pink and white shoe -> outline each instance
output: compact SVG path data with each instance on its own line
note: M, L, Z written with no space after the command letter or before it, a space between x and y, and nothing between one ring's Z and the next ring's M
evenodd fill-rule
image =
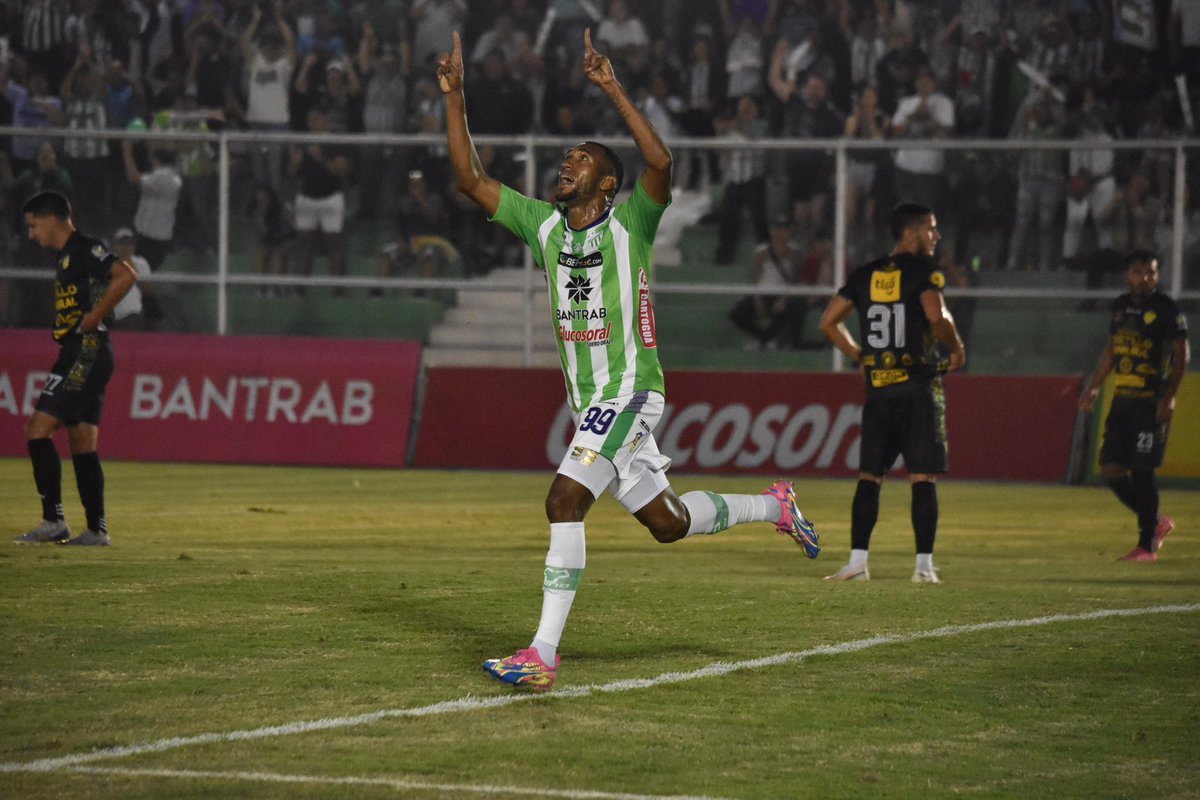
M1135 547L1132 551L1118 559L1122 561L1151 562L1158 560L1157 553L1146 550L1140 547Z
M1153 553L1157 553L1163 542L1173 530L1175 526L1173 518L1164 515L1159 517L1158 521L1155 528L1153 538Z
M556 654L554 667L545 664L536 648L530 647L518 651L510 657L499 659L489 659L482 664L483 668L497 680L516 686L538 690L547 690L554 684L561 659Z

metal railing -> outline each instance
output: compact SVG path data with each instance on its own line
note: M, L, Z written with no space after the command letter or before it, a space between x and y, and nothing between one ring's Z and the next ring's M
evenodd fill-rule
M417 290L475 290L522 293L526 344L524 361L531 363L534 319L534 293L544 290L530 253L525 253L521 280L476 281L459 278L328 276L276 276L239 273L230 270L231 192L232 148L274 144L318 144L357 147L434 148L445 146L443 135L316 134L231 131L210 132L192 131L36 129L0 127L0 136L36 136L45 140L96 138L119 141L203 143L215 148L218 189L216 268L212 274L156 273L154 283L212 286L216 293L215 333L229 333L229 289L284 284L288 286ZM846 195L850 154L867 150L930 149L951 152L1110 150L1170 152L1173 164L1173 204L1170 211L1172 237L1170 252L1162 258L1163 289L1175 299L1200 299L1200 292L1184 288L1185 195L1200 191L1200 187L1187 187L1187 151L1200 149L1200 139L1110 140L964 140L960 139L867 141L844 139L804 140L761 139L752 141L684 138L668 140L678 160L682 153L756 149L770 154L814 150L831 153L835 164L833 282L823 285L761 288L740 282L704 283L655 281L655 294L740 296L754 294L819 297L830 295L845 281L848 243ZM515 149L522 153L525 186L537 186L539 165L555 165L563 149L578 142L569 138L527 135L523 136L474 136L476 144ZM954 297L989 299L1023 299L1099 300L1111 297L1111 289L965 287L954 289ZM4 264L0 266L0 279L39 279L47 277L43 271ZM610 137L619 150L629 151L628 137ZM834 349L830 366L837 370L843 366L840 354ZM353 236L353 223L348 223L347 231Z

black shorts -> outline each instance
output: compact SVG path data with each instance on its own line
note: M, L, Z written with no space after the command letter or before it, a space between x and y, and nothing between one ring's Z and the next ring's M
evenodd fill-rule
M933 474L945 472L948 466L948 448L946 427L944 386L940 380L933 380L922 386L897 394L869 396L863 408L860 450L860 472L875 476L883 476L892 468L898 456L903 455L908 474Z
M1104 435L1099 458L1101 465L1110 464L1133 469L1153 470L1162 466L1170 426L1157 423L1157 400L1124 400L1118 399L1113 402L1105 423Z
M114 356L107 335L90 334L62 345L57 359L36 404L36 410L57 418L67 426L83 423L99 425L106 387L114 371Z

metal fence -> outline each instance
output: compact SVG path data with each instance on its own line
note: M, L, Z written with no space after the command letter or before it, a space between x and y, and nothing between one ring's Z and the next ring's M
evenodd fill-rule
M433 294L453 303L454 294L466 290L518 295L523 337L523 363L532 364L541 326L539 304L545 286L529 254L516 247L505 251L520 266L483 279L476 275L492 265L467 264L463 273L391 275L381 267L381 246L395 233L385 213L405 191L405 167L415 155L447 164L443 135L402 136L190 131L85 131L41 128L33 135L58 144L68 139L105 139L116 154L128 139L152 147L205 148L211 166L187 187L193 212L205 218L196 231L176 231L177 243L187 232L193 241L177 245L181 255L153 276L152 285L181 294L194 311L188 326L223 335L242 332L231 321L231 307L249 293L338 291ZM739 262L730 270L711 269L711 226L705 219L689 220L674 243L678 265L658 267L653 291L669 306L675 302L684 314L699 307L717 327L724 325L731 300L756 293L812 298L814 309L843 283L848 268L887 244L885 209L877 209L876 225L848 224L847 195L852 162L873 151L886 161L899 148L944 151L949 172L987 160L1010 188L1017 184L1017 164L1022 154L1034 151L1065 159L1067 151L1109 151L1125 162L1145 161L1149 153L1171 185L1159 186L1155 196L1170 199L1157 209L1155 222L1164 291L1182 301L1200 300L1198 254L1188 234L1188 221L1200 197L1188 181L1188 158L1196 158L1200 140L1074 141L965 140L899 141L678 139L669 142L678 164L721 157L735 150L757 149L767 157L769 198L775 211L787 211L786 161L803 151L820 151L832 166L832 269L817 283L764 289L751 284L746 254L754 236L743 231ZM256 270L246 202L255 185L251 164L271 149L294 146L346 147L358 154L359 171L350 176L354 201L364 181L380 183L382 217L358 221L354 202L347 204L344 241L350 263L345 275L279 274ZM1047 275L1035 270L1003 270L996 260L961 252L955 254L968 279L949 293L957 301L970 301L972 313L1010 312L1015 324L1029 323L1028 308L1041 309L1038 319L1069 318L1075 310L1106 303L1120 284L1112 274L1087 282L1078 274ZM563 149L576 141L544 136L499 137L476 136L476 146L495 149L506 176L533 195L555 169ZM16 259L11 249L0 265L0 284L40 283L50 278L45 268L32 268ZM720 180L693 193L680 186L677 197L700 201L690 208L711 213L719 200ZM1066 184L1051 230L1040 237L1057 248L1063 234L1061 205L1066 199ZM1011 232L988 224L991 249L1002 253ZM1042 332L1051 348L1075 328L1050 325ZM126 179L115 154L101 179L123 184ZM823 350L818 363L834 369L843 367L838 353ZM951 234L961 241L978 233L959 220ZM637 169L636 150L621 145L629 174ZM960 220L960 208L934 208L942 219ZM31 130L0 128L0 136L30 136ZM482 220L483 212L466 207L453 211ZM736 336L720 339L731 350L743 349ZM77 193L97 192L94 175L92 182L75 188ZM92 230L80 225L87 233L104 239L112 230ZM296 328L255 332L322 333ZM998 352L992 369L1003 370L1007 364ZM745 364L754 367L760 357L752 353ZM167 319L164 330L183 324ZM361 171L365 162L380 172ZM626 136L612 141L627 146Z

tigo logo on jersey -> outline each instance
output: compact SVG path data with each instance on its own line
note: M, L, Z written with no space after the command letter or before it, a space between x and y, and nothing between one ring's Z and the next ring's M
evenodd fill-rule
M887 270L877 270L872 273L870 291L870 298L872 302L895 302L901 299L900 282L900 271L893 269Z
M656 349L656 336L653 310L651 306L647 276L644 269L639 269L638 331L643 347L647 349Z

